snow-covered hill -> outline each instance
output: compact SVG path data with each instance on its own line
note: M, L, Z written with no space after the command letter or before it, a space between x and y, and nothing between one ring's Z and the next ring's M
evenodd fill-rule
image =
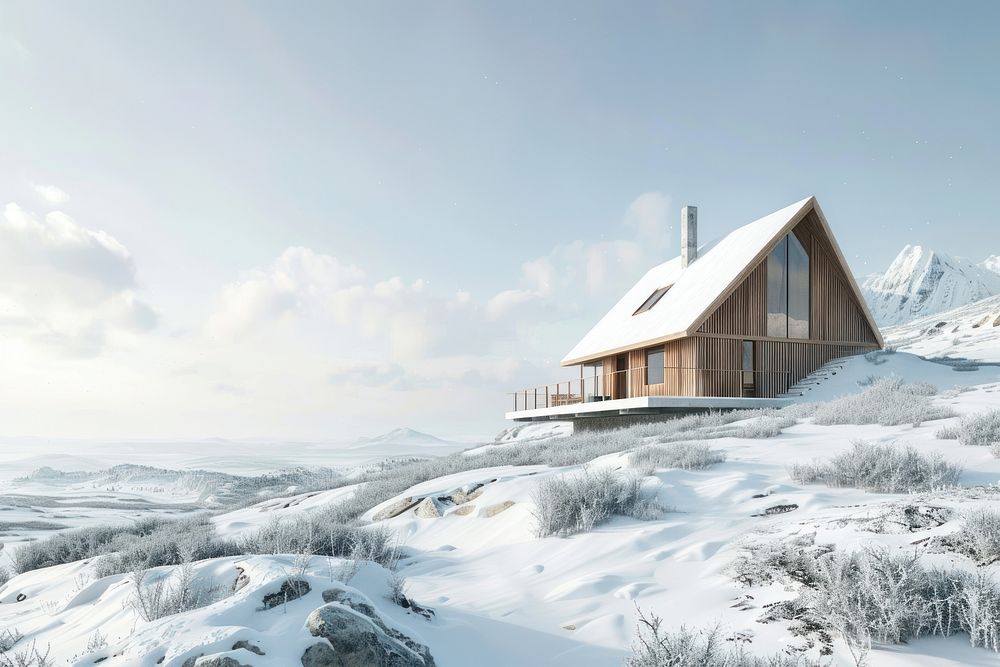
M760 655L789 654L817 659L824 650L834 651L823 664L844 667L856 664L841 637L798 621L798 586L775 580L740 585L732 570L754 543L860 551L867 548L920 557L925 565L992 578L1000 576L1000 564L983 564L946 545L977 510L1000 511L1000 460L986 447L965 445L942 434L957 427L961 416L1000 408L1000 367L962 372L903 353L849 358L814 396L824 400L868 386L877 375L933 383L943 391L928 400L957 416L885 426L862 422L825 425L810 417L749 416L721 427L694 427L677 435L725 455L707 469L657 465L642 470L627 449L666 437L651 426L638 432L639 443L617 436L566 439L567 428L545 424L508 431L494 442L454 457L480 464L427 466L433 474L410 483L404 466L386 471L408 482L370 504L360 520L375 533L392 535L403 547L395 572L368 563L350 577L351 564L339 558L305 557L289 542L275 542L277 554L227 555L197 561L190 567L195 588L207 596L183 610L150 621L142 615L138 573L102 574L100 556L24 572L0 587L0 643L5 628L22 636L10 651L50 650L52 664L163 667L202 667L342 664L315 660L306 653L322 642L324 614L351 632L334 637L340 648L363 632L395 647L383 634L434 658L397 664L447 667L524 665L589 666L621 665L633 640L638 610L659 615L668 629L720 627L727 641ZM842 454L855 437L871 443L895 443L964 467L958 486L911 493L878 493L805 481L790 475L788 466ZM673 511L644 520L619 516L572 537L538 536L536 529L541 485L600 471L639 477L642 492ZM372 488L364 481L324 491L296 492L209 517L216 537L239 545L257 532L299 525L309 535L317 518ZM967 634L874 645L867 664L886 667L996 664L997 652L971 646ZM181 582L185 566L163 566L148 570L149 584ZM77 522L55 498L32 521ZM556 454L548 464L518 459L514 451L548 446ZM760 426L769 420L784 425L768 435ZM404 582L406 606L392 598ZM131 507L120 512L120 521L136 516ZM141 471L127 471L129 480L144 478ZM424 616L414 602L435 612Z
M962 358L986 362L1000 362L1000 296L994 296L944 312L934 314L883 330L886 343L898 349L929 357L941 357Z
M917 245L906 245L884 273L872 274L863 281L862 290L876 320L883 327L901 324L918 318L969 304L1000 293L1000 274L988 269L1000 263L989 260L980 265Z
M350 444L351 447L380 448L386 446L399 446L403 448L415 447L428 447L447 446L455 444L432 435L406 427L400 427L383 434L371 437L362 437L357 439Z

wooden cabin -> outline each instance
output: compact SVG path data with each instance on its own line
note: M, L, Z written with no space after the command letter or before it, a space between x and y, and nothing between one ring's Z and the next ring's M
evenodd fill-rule
M649 270L561 361L563 366L579 366L579 378L560 383L515 394L511 419L556 418L572 413L608 414L620 401L656 397L680 397L741 400L715 401L717 406L754 405L785 396L800 380L833 359L882 348L883 340L817 201L812 196L737 229L717 241L699 247L697 243L697 210L689 206L681 211L681 255ZM652 409L671 405L663 401L630 402L623 410ZM675 401L675 405L712 405L711 401Z

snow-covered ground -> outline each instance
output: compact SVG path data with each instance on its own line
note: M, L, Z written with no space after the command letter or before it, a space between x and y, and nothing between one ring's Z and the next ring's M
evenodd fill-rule
M292 665L315 640L306 619L325 604L323 591L343 589L375 608L382 623L427 646L438 665L620 665L633 639L637 608L662 616L668 627L721 625L730 636L738 634L753 652L767 654L792 646L805 648L816 639L791 633L787 621L758 622L768 604L795 596L779 584L747 590L734 582L728 570L748 540L804 536L845 549L871 544L912 551L914 543L956 531L969 508L999 505L1000 461L985 447L972 447L936 437L939 428L959 421L955 417L916 425L819 426L804 418L774 437L759 439L724 437L702 442L726 453L726 461L705 470L659 469L643 481L643 489L674 511L652 522L617 517L590 532L569 537L535 537L534 494L542 480L580 473L585 466L503 466L476 469L425 481L372 509L364 518L394 531L404 547L398 571L406 580L408 598L435 611L429 619L389 600L389 573L369 564L346 586L337 582L338 560L314 557L306 564L289 555L218 558L195 564L197 577L226 595L204 608L146 622L135 612L130 574L95 579L93 563L79 562L20 574L0 590L0 628L16 628L26 636L18 645L49 646L57 664L151 665L178 666L201 653L203 666L213 656L227 656L247 665ZM882 494L793 482L787 466L841 453L856 439L909 445L965 466L961 488L910 495ZM809 393L808 400L825 400L857 390L874 375L934 383L943 391L933 400L960 415L1000 408L1000 367L984 366L970 373L900 353L851 359ZM327 491L296 492L212 516L219 535L238 538L277 519L293 519L348 497L355 485ZM903 646L876 646L871 665L995 665L998 656L959 637L922 639ZM381 511L403 500L454 496L456 489L476 489L475 496L458 503L433 503L442 515L424 519L410 509L391 518L376 520ZM537 424L513 428L483 451L566 436L565 424ZM59 517L57 507L32 513L40 520L76 525L136 517L138 500L127 508L95 508L85 521ZM261 611L263 596L275 592L300 569L312 592L277 608ZM203 505L203 489L188 480L189 492L173 495L177 515ZM612 453L587 462L586 467L631 470L626 453ZM905 508L933 508L938 520L915 526L904 520ZM966 557L952 552L927 556L933 563L963 568L977 567ZM40 479L21 483L18 495L46 494L52 482ZM63 488L98 499L106 492L77 479ZM132 488L127 491L153 504L165 501L157 490ZM834 665L853 664L837 643ZM263 656L235 646L241 639L261 648ZM106 646L88 651L96 632L106 637ZM313 461L285 459L281 467ZM245 584L232 592L242 571ZM112 501L125 503L120 489ZM152 573L168 577L170 567Z
M883 333L887 343L903 350L928 357L940 357L963 358L992 363L1000 362L1000 296L995 296L915 320L887 329Z

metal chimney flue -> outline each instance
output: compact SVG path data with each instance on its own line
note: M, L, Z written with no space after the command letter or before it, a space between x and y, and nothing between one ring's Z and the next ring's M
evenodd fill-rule
M686 268L697 259L697 206L684 206L681 211L681 258L682 268Z

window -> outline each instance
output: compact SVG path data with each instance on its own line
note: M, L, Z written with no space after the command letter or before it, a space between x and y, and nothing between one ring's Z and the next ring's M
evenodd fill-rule
M805 249L793 232L788 235L788 337L792 338L809 339L810 284L809 275L809 257Z
M767 262L767 335L774 337L787 337L787 237L781 240L768 257Z
M656 304L670 288L670 286L666 286L657 289L651 294L633 314L636 315L647 311L654 307Z
M646 349L646 384L648 385L664 383L664 348L660 347Z
M742 343L742 382L745 388L754 386L754 342L750 340L744 340Z
M794 338L809 338L810 283L809 278L809 257L804 247L794 233L790 233L780 241L767 258L767 335L771 337Z

